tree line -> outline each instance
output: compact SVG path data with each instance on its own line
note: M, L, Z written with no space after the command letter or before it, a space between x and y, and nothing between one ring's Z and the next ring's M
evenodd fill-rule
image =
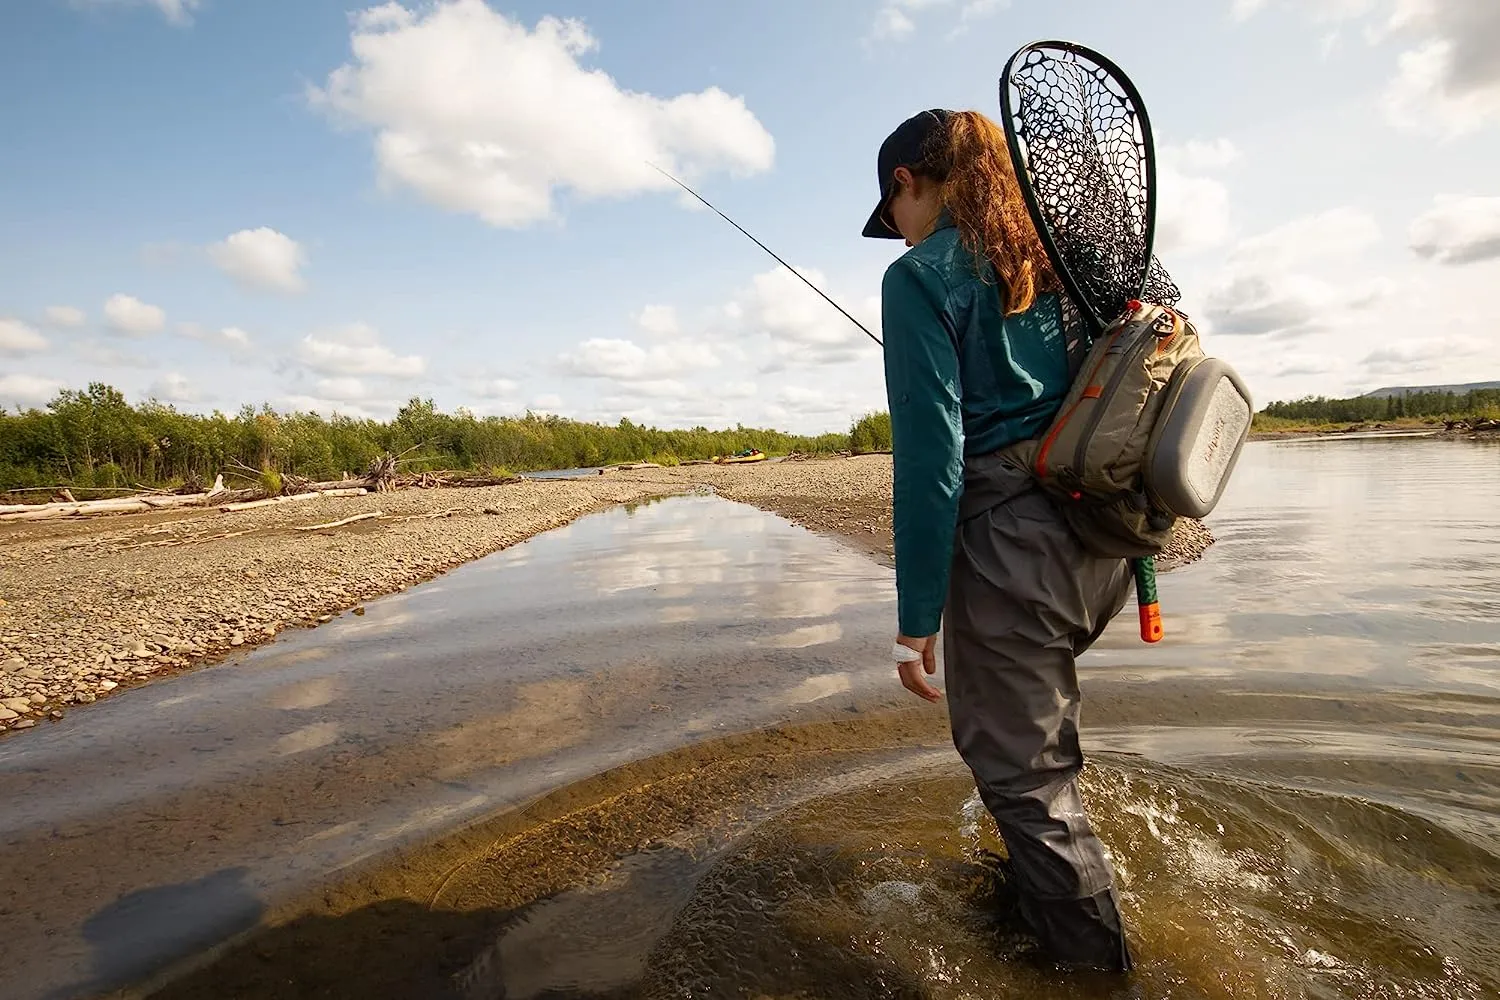
M94 382L84 390L63 390L44 408L0 413L0 489L65 486L98 489L172 485L194 478L211 483L216 474L236 468L326 480L363 472L381 454L404 454L404 467L410 471L445 469L503 473L590 467L649 460L667 465L758 448L768 454L831 453L849 448L849 434L805 436L758 428L662 430L623 420L612 426L528 413L520 417L478 417L463 408L454 413L439 412L430 399L413 398L389 421L244 406L236 413L188 414L154 400L133 406L112 386Z
M1258 415L1280 420L1335 424L1415 418L1452 420L1484 416L1500 417L1500 389L1477 389L1461 393L1450 391L1419 391L1385 397L1328 398L1320 396L1310 396L1291 401L1270 403Z
M805 436L758 428L660 430L623 419L614 426L529 413L520 417L478 417L464 409L444 414L428 399L413 398L389 421L244 406L235 414L191 414L154 400L132 406L115 387L93 382L84 390L63 390L47 406L10 413L0 408L0 490L63 486L101 489L172 485L193 478L207 481L230 468L292 474L319 481L362 472L380 454L406 454L407 469L483 470L500 473L590 467L637 461L673 464L757 448L771 455L888 452L891 448L890 416L884 411L856 419L848 433ZM1389 397L1328 398L1319 396L1269 404L1257 414L1257 422L1348 423L1413 418L1446 419L1500 416L1500 388L1464 392L1416 392Z

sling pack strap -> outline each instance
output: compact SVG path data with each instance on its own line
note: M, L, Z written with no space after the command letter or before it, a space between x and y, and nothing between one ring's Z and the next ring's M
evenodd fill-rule
M1078 376L1092 345L1089 327L1075 301L1066 291L1061 291L1059 297L1061 306L1062 324L1065 340L1070 381Z

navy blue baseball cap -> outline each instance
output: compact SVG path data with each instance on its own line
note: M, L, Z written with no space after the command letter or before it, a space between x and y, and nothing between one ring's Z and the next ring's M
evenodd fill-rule
M882 143L878 156L878 179L880 197L863 230L862 236L871 238L904 239L886 217L887 204L895 189L894 170L901 166L912 167L924 161L927 143L946 123L952 112L944 109L929 109L911 117L899 125Z

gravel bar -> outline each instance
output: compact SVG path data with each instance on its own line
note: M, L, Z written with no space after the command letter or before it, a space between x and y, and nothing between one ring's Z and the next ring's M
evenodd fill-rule
M530 480L489 488L414 489L352 497L328 497L231 513L200 509L0 525L0 729L24 729L122 687L193 666L269 639L284 628L319 624L365 600L399 590L605 507L675 492L678 487L603 476L591 482ZM319 531L294 530L376 511L384 516Z

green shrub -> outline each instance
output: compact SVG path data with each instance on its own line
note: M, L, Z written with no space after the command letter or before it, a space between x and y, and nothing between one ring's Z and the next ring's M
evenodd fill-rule
M855 454L865 454L890 451L892 447L891 423L889 413L882 412L868 414L854 423L849 436L849 449Z

